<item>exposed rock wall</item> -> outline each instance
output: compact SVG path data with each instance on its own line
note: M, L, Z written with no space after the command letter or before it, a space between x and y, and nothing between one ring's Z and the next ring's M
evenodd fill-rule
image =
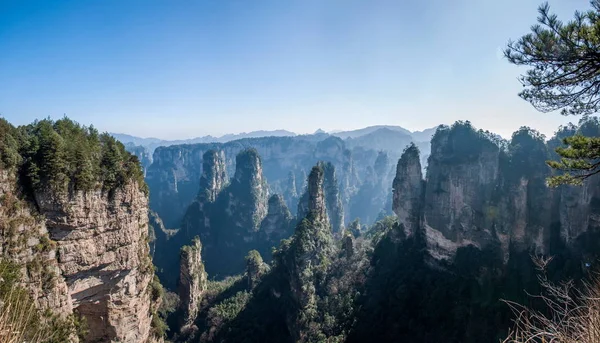
M37 213L31 204L23 199L16 184L16 176L14 172L0 169L0 257L9 259L21 265L22 283L29 290L32 297L39 308L50 309L56 314L64 318L73 313L73 304L67 284L61 274L58 258L56 242L50 239L45 222Z
M151 304L149 284L152 278L152 265L146 240L148 233L148 216L147 197L136 184L130 183L110 195L97 191L84 193L80 192L63 196L45 192L36 192L35 197L37 205L46 219L46 224L51 238L56 241L61 273L69 287L69 292L75 311L86 318L89 329L88 341L144 342L149 338L151 318Z
M31 202L26 201L20 196L14 175L6 171L0 171L0 197L4 200L0 209L0 227L2 232L0 256L12 259L24 265L24 282L39 306L62 316L77 313L85 318L89 329L86 342L145 342L150 338L152 303L149 285L152 278L152 268L147 241L148 233L148 217L147 198L137 184L130 183L110 195L99 191L61 195L47 191L35 191L36 212ZM16 240L21 242L20 247L15 244Z
M236 170L229 184L225 185L225 173L223 161L227 154L209 152L205 154L205 169L207 173L203 174L199 196L189 207L183 222L182 228L168 244L171 250L189 244L192 236L198 235L203 244L206 268L210 275L220 277L244 271L243 258L249 250L256 249L264 251L264 246L271 246L270 235L281 235L287 231L287 226L271 230L268 221L274 220L272 215L262 228L269 232L261 231L261 224L267 215L269 191L264 177L261 158L255 149L247 149L236 155ZM272 211L284 211L274 207Z
M209 150L203 155L202 172L199 183L200 187L197 197L188 208L183 220L180 231L177 235L184 235L187 241L199 234L201 240L208 241L210 233L210 206L216 201L217 197L228 181L225 166L225 154L221 151Z
M180 256L180 268L178 292L180 297L181 321L181 331L185 331L189 330L200 308L200 304L203 295L207 288L208 281L201 255L202 247L199 239L195 238L191 246L185 246L181 249Z
M199 198L206 201L211 202L215 201L219 192L225 187L227 180L227 175L225 163L225 156L223 152L224 151L210 150L203 155L202 168L202 175L200 179L200 191Z
M281 195L275 194L270 197L268 203L268 212L266 216L262 221L260 231L263 236L261 239L271 246L278 246L280 241L291 236L293 228L291 226L293 218ZM269 251L265 251L264 253L269 253Z
M406 149L398 162L396 176L393 182L393 211L397 216L399 221L403 223L404 231L407 237L414 235L416 231L420 228L423 205L423 197L424 183L422 175L422 170L419 158L419 150L413 145Z
M337 179L335 171L335 167L331 163L321 161L317 164L323 174L323 184L322 188L325 213L334 233L341 232L344 226L343 220L344 216L344 212ZM311 179L309 175L307 189L299 201L297 215L297 219L301 220L309 214L311 210L310 185Z
M414 147L408 148L399 160L393 188L393 208L408 237L421 228L431 256L438 260L452 260L457 250L462 247L474 246L480 249L496 249L504 261L508 261L511 252L533 251L537 253L550 253L552 245L556 246L558 240L567 246L582 245L581 240L599 227L600 195L599 181L595 178L590 179L581 187L564 186L557 189L547 188L545 181L551 170L544 164L550 155L548 146L540 135L527 128L520 129L504 147L500 147L492 135L476 131L467 123L458 123L451 128L441 127L433 138L425 181L419 182L421 178L418 150Z
M182 145L157 148L154 153L152 165L148 168L146 180L151 190L150 197L150 207L160 215L168 229L178 228L189 204L196 198L200 180L204 153L209 150L219 150L224 152L226 172L231 176L235 170L235 156L245 149L250 148L256 149L262 160L264 178L268 180L273 193L283 194L290 207L296 209L294 201L288 198L288 194L293 194L288 183L290 171L296 176L297 194L303 194L304 190L303 184L306 180L306 175L301 176L319 161L329 161L335 166L338 180L343 184L341 188L344 192L344 204L349 202L360 184L359 175L363 174L364 167L373 165L378 153L374 150L357 149L356 154L347 148L345 142L338 138L325 136L316 141L312 136L284 137L269 137L246 139L225 143Z
M312 168L308 180L307 199L308 214L297 226L293 241L289 249L284 252L285 256L283 264L280 268L285 268L284 274L288 275L289 289L293 300L298 305L298 310L288 314L287 323L290 332L296 341L300 340L312 321L316 319L317 297L316 290L318 278L323 276L326 272L327 267L326 263L334 253L332 229L328 219L326 201L326 196L324 188L325 172L320 164Z

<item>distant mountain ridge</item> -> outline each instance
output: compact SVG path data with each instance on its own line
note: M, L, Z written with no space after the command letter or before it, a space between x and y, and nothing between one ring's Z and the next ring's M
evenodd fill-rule
M260 131L245 132L237 134L228 134L218 137L208 135L190 139L174 140L164 140L156 138L143 138L121 133L111 133L111 135L124 144L131 143L135 145L145 147L152 153L154 149L160 146L166 146L187 144L210 143L224 143L235 140L247 138L270 137L292 137L298 134L285 130L274 130L270 131L264 130L258 130Z
M408 136L412 136L412 132L400 126L382 125L374 125L376 126L371 126L359 129L347 131L332 132L331 134L335 136L339 137L343 139L350 138L355 138L369 134L370 134L381 129L385 129L402 133Z
M158 146L166 146L187 144L210 143L225 143L236 140L247 138L272 137L292 137L300 135L290 131L281 129L279 130L263 130L239 133L240 134L228 134L218 137L208 135L190 139L172 140L165 140L151 137L147 138L138 137L127 134L119 133L110 133L113 137L125 144L131 143L133 145L146 147L152 153ZM334 136L343 139L353 139L369 135L372 136L382 133L389 135L393 134L408 141L421 142L428 142L436 131L437 127L412 132L400 126L384 125L376 125L354 130L326 132L320 129L316 130L313 134L301 135L306 137L313 136L318 139L323 139L329 136Z

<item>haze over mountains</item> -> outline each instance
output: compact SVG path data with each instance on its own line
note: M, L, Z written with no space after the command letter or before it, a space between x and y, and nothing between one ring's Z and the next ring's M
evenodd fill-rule
M167 146L185 144L210 143L224 143L240 139L248 138L269 137L291 137L299 135L293 132L281 129L283 130L262 130L258 131L244 132L237 134L226 134L220 137L209 135L189 139L167 140L156 138L146 138L138 137L123 133L110 133L118 140L125 144L130 143L137 146L142 146L147 148L152 153L157 146ZM400 126L382 125L376 125L354 130L326 132L320 129L314 132L312 135L321 135L325 134L345 139L363 137L377 132L384 133L388 133L392 132L398 137L409 138L416 142L424 142L429 141L435 132L437 127L426 129L422 131L416 131L412 132ZM311 136L309 135L301 135L299 136Z
M119 144L115 138L65 119L58 121L45 120L17 128L0 119L0 257L18 267L35 305L64 319L59 326L76 329L72 315L86 319L88 331L78 333L81 342L164 343L250 342L454 342L498 342L512 324L510 309L500 299L522 302L540 289L529 254L556 256L548 268L548 277L580 279L598 265L600 196L599 177L590 178L580 187L547 188L546 179L554 173L544 162L556 158L555 148L562 146L562 139L578 133L600 137L600 119L593 118L560 128L550 140L531 128L523 127L508 140L464 122L425 131L412 133L395 126L377 126L346 132L280 136L246 137L224 142L175 144L155 147L152 160L148 148L134 143L160 144L160 141L140 140Z

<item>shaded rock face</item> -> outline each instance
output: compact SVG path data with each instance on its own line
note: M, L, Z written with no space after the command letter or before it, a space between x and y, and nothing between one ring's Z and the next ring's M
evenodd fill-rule
M199 199L214 203L218 195L225 185L227 181L227 174L225 164L225 157L223 151L209 150L203 155L202 170L202 175L200 179L200 188Z
M152 164L152 156L150 152L147 148L143 146L139 146L132 143L127 143L129 144L125 144L125 147L128 152L137 157L143 170L145 176L149 166Z
M472 244L482 247L493 242L491 228L486 225L486 219L483 215L489 199L494 198L499 178L500 160L500 149L492 142L480 136L476 131L466 126L457 126L450 130L438 130L436 137L432 142L432 149L428 164L427 179L427 187L425 193L425 199L424 218L428 233L428 237L443 250L447 248L454 249L451 245L456 244L460 246Z
M284 194L284 197L288 208L291 209L296 210L298 205L298 198L299 198L297 190L298 188L296 182L296 177L294 173L290 171L288 178L288 182L286 190Z
M342 206L349 210L351 201L356 194L360 185L360 181L355 164L353 154L351 150L347 149L343 151L343 163L341 171L340 186L340 197L342 201ZM345 211L344 221L347 223L353 220L355 218L351 218L350 211Z
M309 316L299 318L298 313L313 313L306 310L312 308L316 309L317 305L316 282L320 274L314 270L319 269L323 274L327 268L323 265L334 253L334 246L331 226L328 219L324 188L325 178L325 172L320 164L312 168L308 178L307 203L308 213L304 219L297 225L294 237L289 249L283 253L285 255L280 268L287 270L283 273L289 276L288 282L290 295L298 307L300 311L288 313L287 324L289 331L296 341L300 340L301 333L307 329L310 322L316 318Z
M296 206L289 180L290 171L295 175L297 189L295 194L303 194L305 189L302 183L306 181L304 173L321 160L329 161L335 166L338 178L342 184L341 189L344 193L344 205L350 202L361 182L359 175L364 175L364 168L372 166L377 157L377 151L358 148L352 150L348 149L345 142L338 138L325 136L316 141L313 136L284 137L269 137L245 139L225 143L181 145L157 148L154 153L152 165L147 169L146 180L150 189L150 206L164 221L166 227L170 229L178 228L190 203L196 198L201 175L204 153L209 150L223 151L225 158L225 170L232 176L236 168L235 156L245 149L254 148L261 157L264 178L268 179L272 192L284 195L289 208L296 210Z
M236 159L236 171L229 184L225 186L225 172L223 160L227 157L220 153L205 153L206 169L207 173L202 178L202 187L196 200L189 207L182 224L182 228L167 244L171 250L189 244L192 236L198 235L204 246L204 257L207 271L211 276L220 277L242 272L244 269L243 258L248 251L254 249L264 251L266 246L271 247L270 239L287 231L287 227L275 229L270 226L268 221L274 221L275 214L284 210L273 208L274 213L263 227L271 231L267 233L261 231L261 225L268 212L268 188L263 172L261 159L256 150L248 149L239 153ZM167 262L161 261L157 263L162 265Z
M225 192L229 194L227 205L227 213L231 216L240 216L233 222L240 228L244 227L248 231L253 232L257 231L263 218L267 213L268 188L263 173L261 158L255 149L249 149L240 153L236 158L236 171L230 186Z
M118 341L123 342L145 342L150 338L152 301L149 286L152 276L152 265L146 240L148 236L148 217L147 198L136 183L129 183L109 196L101 191L89 192L78 192L60 196L46 191L37 191L34 195L36 204L42 217L33 214L31 204L17 198L16 179L5 171L0 171L0 195L4 201L0 208L1 246L0 255L24 264L24 283L39 306L62 316L77 313L86 319L89 331L85 341L94 342ZM20 247L14 244L14 237L27 237ZM13 200L22 204L15 208Z
M437 260L452 260L459 248L470 246L497 251L505 264L509 260L511 252L533 251L539 253L550 253L553 245L564 244L571 247L578 244L600 224L596 215L600 209L599 181L595 178L588 180L583 187L561 187L557 189L546 188L545 181L551 172L544 162L550 157L551 143L546 144L542 136L526 127L514 133L512 139L502 150L491 135L476 131L467 123L457 123L451 128L441 127L433 138L425 182L420 182L421 176L418 150L415 146L408 148L399 160L393 186L393 208L408 237L421 229L429 254Z
M62 197L43 192L36 192L35 198L40 211L46 218L46 223L51 239L56 240L59 267L68 287L74 310L86 318L89 329L86 341L144 342L149 338L150 330L152 302L150 296L149 285L152 278L152 265L146 240L148 233L148 215L147 198L137 185L131 183L114 192L111 197L98 191L85 193L80 192Z
M323 170L324 175L323 188L327 212L329 214L329 218L333 232L341 232L344 226L344 211L339 192L338 180L336 176L335 167L329 162L323 162L319 164Z
M350 212L357 218L362 222L368 224L373 223L381 217L387 214L391 214L392 207L391 203L392 199L392 193L390 185L392 184L392 175L393 168L390 164L388 154L384 152L380 152L372 167L367 168L363 182L359 188L350 205Z
M181 249L180 256L180 261L179 282L178 291L180 299L180 309L182 314L180 323L182 332L189 330L191 325L196 317L200 308L200 303L207 288L208 281L201 255L202 246L199 239L195 238L190 246L185 246Z
M298 206L297 217L299 221L314 210L310 207L314 199L322 199L323 203L323 208L334 233L339 232L343 229L343 223L344 213L334 166L328 162L319 162L318 165L322 173L322 187L318 187L310 184L311 180L311 176L308 177L308 183L306 191L301 198ZM316 191L323 192L323 194L311 194L311 190ZM316 182L321 179L313 178L311 182Z
M397 215L399 222L403 224L405 235L408 237L413 236L420 226L423 201L423 183L422 171L419 156L419 150L413 145L406 149L398 162L396 176L393 182L393 212Z
M314 214L315 218L326 221L328 217L325 197L324 184L324 172L321 166L312 169L311 173L308 179L308 187L307 191L308 197L308 205L307 203L308 212Z
M262 257L258 251L252 249L246 258L246 276L248 283L248 290L253 290L259 283L261 279L269 270L269 266L263 262Z
M268 205L268 212L266 216L262 221L260 231L264 236L262 239L268 244L272 246L277 246L282 239L287 238L292 234L293 229L291 225L293 218L281 195L275 194L269 198ZM269 251L265 251L266 255L270 253Z
M213 243L211 219L214 203L221 192L227 183L227 176L225 168L225 154L221 151L213 150L209 150L203 154L202 174L199 183L199 190L195 199L189 206L181 223L181 228L172 235L163 240L158 239L158 251L155 255L154 262L158 268L158 274L163 284L170 289L175 289L178 275L174 271L178 270L179 259L179 251L182 247L193 243L193 238L198 236L202 242ZM172 232L170 229L166 232Z
M180 234L186 235L186 240L190 240L198 234L201 240L209 240L208 235L210 231L205 229L210 227L210 207L216 200L218 195L225 186L227 182L227 176L225 168L225 157L223 151L209 150L203 156L202 175L199 182L200 188L197 197L188 208L187 212L182 221Z

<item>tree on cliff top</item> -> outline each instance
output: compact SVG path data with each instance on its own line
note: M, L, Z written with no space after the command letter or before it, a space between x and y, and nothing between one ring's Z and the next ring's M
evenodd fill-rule
M581 115L585 117L600 110L600 0L592 0L592 9L585 12L576 12L573 20L565 23L559 20L555 14L551 14L547 2L539 7L538 25L533 25L530 32L515 42L509 42L504 54L511 64L530 67L528 71L519 78L525 89L518 96L531 103L538 111L547 112L560 110L563 115ZM566 147L556 149L561 161L548 161L549 166L566 173L549 178L549 185L554 186L562 184L579 184L585 179L600 172L600 139L588 137L579 134L562 140Z

